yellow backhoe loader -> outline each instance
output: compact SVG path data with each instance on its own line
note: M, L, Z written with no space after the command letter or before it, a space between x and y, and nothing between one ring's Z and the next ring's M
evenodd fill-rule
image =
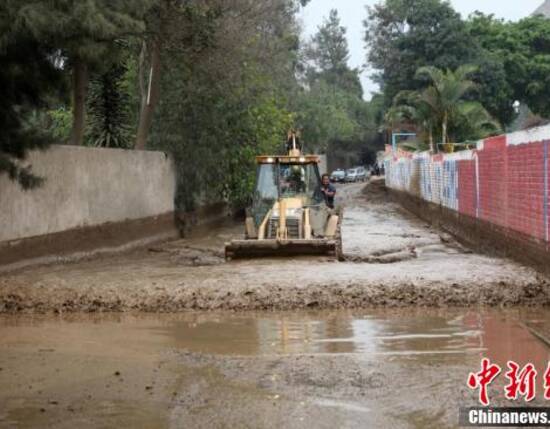
M226 244L225 249L226 259L274 256L307 255L327 255L340 259L342 254L342 249L340 229L342 217L342 209L332 209L328 207L321 189L321 179L318 166L320 159L315 155L303 155L295 133L290 133L287 145L287 156L260 156L256 158L257 166L257 175L252 207L247 210L244 239L234 240Z

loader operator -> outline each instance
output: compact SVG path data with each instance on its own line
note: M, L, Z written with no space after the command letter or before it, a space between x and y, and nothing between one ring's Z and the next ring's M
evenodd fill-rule
M280 179L281 192L285 195L289 196L293 196L298 194L304 192L306 187L303 175L304 175L303 169L298 166L293 166L286 169L281 168L281 181Z
M322 177L321 192L324 197L326 204L329 208L334 209L334 200L336 193L336 188L330 183L330 179L328 174L323 174Z

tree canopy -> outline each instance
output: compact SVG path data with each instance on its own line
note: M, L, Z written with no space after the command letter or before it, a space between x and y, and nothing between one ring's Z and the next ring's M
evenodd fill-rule
M477 13L468 20L468 32L479 44L486 55L495 65L497 72L491 74L501 83L499 86L508 100L517 100L528 105L532 111L546 117L550 117L550 101L547 95L550 90L550 20L542 16L529 17L516 22L507 22L495 18L491 15L485 15ZM484 89L488 92L491 88L491 79L488 75Z
M451 131L453 139L465 139L484 136L502 128L497 123L506 128L515 119L514 102L519 101L541 116L550 116L550 103L546 95L549 91L550 51L550 20L540 16L527 18L517 22L509 22L479 13L472 14L469 18L463 20L448 2L439 0L387 0L367 9L368 17L365 21L365 39L367 50L367 59L383 94L385 107L390 110L386 119L393 123L399 116L405 121L403 106L396 108L395 99L403 101L402 91L423 92L427 84L417 72L420 67L434 67L450 77L454 73L458 73L461 66L468 64L476 67L468 76L474 85L463 97L463 101L469 103L470 108L469 120L463 117L458 128ZM425 113L423 109L413 112L409 110L406 117L417 116ZM480 116L475 119L474 111Z
M138 0L129 2L122 0L72 0L42 1L22 0L8 2L8 7L14 19L11 25L40 41L45 41L51 46L55 46L60 66L70 71L73 100L72 105L73 116L71 138L72 144L83 144L85 128L87 90L89 85L90 73L96 71L105 71L111 61L119 54L121 46L117 41L145 31L145 15L153 4L153 0Z
M416 127L423 140L435 149L437 143L483 137L509 125L517 117L513 107L516 99L539 115L550 116L550 54L550 20L534 16L514 23L477 13L464 20L446 0L385 0L367 9L365 23L366 64L380 85L380 92L365 102L360 77L363 69L351 67L347 33L336 10L332 10L311 38L303 40L297 15L309 0L134 0L6 0L0 6L0 76L4 103L0 120L4 131L0 141L0 171L28 186L39 183L23 160L29 149L47 146L50 142L169 151L178 163L179 181L178 206L188 209L205 201L224 198L240 206L248 197L253 182L253 155L280 151L288 128L298 128L308 151L362 153L367 163L384 140L382 132L406 124ZM464 64L473 67L464 75Z
M368 103L364 101L359 69L351 68L349 64L349 49L345 29L341 24L337 11L333 9L305 46L301 67L304 77L300 91L292 104L292 108L296 113L296 124L303 132L303 139L316 151L333 151L339 148L358 148L372 145L377 137L377 127Z
M29 150L46 147L50 142L49 137L38 128L30 126L30 119L34 110L44 107L47 103L48 96L55 92L57 87L61 82L61 74L50 59L55 51L51 46L41 43L30 35L13 28L12 23L15 18L14 11L10 8L11 2L0 4L0 95L2 99L0 106L0 127L2 131L0 135L0 174L8 174L11 179L19 181L24 188L30 188L40 183L40 178L33 174L30 167L21 163Z
M454 69L465 63L469 63L475 55L475 48L468 38L465 24L458 13L446 2L438 0L387 0L372 7L368 7L368 16L365 22L365 39L367 50L367 59L370 66L374 71L374 78L379 83L388 106L400 90L417 89L420 85L415 78L416 71L421 67L431 66L443 69Z

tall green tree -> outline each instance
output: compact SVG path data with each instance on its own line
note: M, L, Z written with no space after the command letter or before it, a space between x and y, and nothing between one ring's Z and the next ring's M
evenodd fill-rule
M332 142L355 140L360 130L358 123L351 113L352 102L354 98L345 92L331 87L325 81L319 81L302 93L294 106L296 113L296 124L302 131L304 140L309 150L325 152Z
M192 209L198 204L225 198L240 207L250 195L254 179L254 156L263 153L277 153L282 149L286 133L292 125L293 116L288 107L288 102L295 94L296 84L295 73L299 44L298 28L295 20L298 2L283 0L269 0L258 2L247 0L209 0L193 11L189 11L184 26L178 26L181 32L176 39L170 37L162 45L162 71L159 84L159 96L162 102L157 104L147 145L173 153L179 168L177 203L179 208ZM168 36L176 34L168 30Z
M117 54L117 40L131 35L140 34L144 31L144 16L151 6L151 0L138 0L129 2L124 0L69 0L43 1L21 0L17 2L18 8L14 25L27 31L37 39L47 41L50 45L58 48L58 55L63 66L71 72L73 124L70 143L79 145L83 143L86 119L86 101L91 71L100 69L107 59Z
M311 61L312 65L308 70L310 83L319 80L323 80L327 83L349 93L354 94L361 98L363 94L358 70L349 68L349 53L348 42L346 36L346 28L342 26L336 8L330 11L329 16L319 28L317 33L313 36L306 50L306 58Z
M31 167L24 164L24 160L29 150L46 147L50 142L46 135L39 129L32 127L29 122L30 115L37 109L46 107L48 95L55 91L62 83L60 72L51 60L54 50L51 46L45 45L26 32L17 31L13 25L17 10L13 2L1 2L0 7L0 95L1 101L0 107L0 174L6 174L13 180L17 181L26 189L38 185L42 179L32 173Z
M550 89L550 19L540 16L526 18L517 22L508 22L494 18L492 15L485 15L478 13L470 18L468 22L469 33L472 39L477 41L488 55L501 65L507 86L507 97L509 101L509 110L514 100L518 100L527 105L533 112L550 118L550 102L548 96ZM501 77L497 74L497 79Z
M416 81L415 76L417 69L424 66L431 66L443 69L455 69L464 63L471 63L476 54L476 48L472 44L460 15L454 10L448 2L439 0L386 0L368 9L368 17L365 21L365 39L367 50L367 60L374 71L374 78L379 84L383 92L387 106L391 105L393 98L402 90L421 88L421 82Z
M336 71L348 68L349 54L348 43L346 37L346 28L341 25L337 10L332 8L328 17L325 21L323 25L319 27L318 32L312 37L311 50L311 57L315 62L318 68L323 71Z
M327 152L340 149L347 151L354 149L359 153L361 146L365 147L366 143L376 132L377 127L373 120L373 115L367 102L363 100L363 91L359 76L360 70L349 66L349 50L346 35L346 28L341 25L337 11L333 9L303 49L305 82L298 94L297 101L291 105L296 114L296 125L303 130L303 139L311 150Z
M196 54L213 45L214 41L215 26L222 10L221 3L215 0L201 1L176 2L171 0L155 0L154 4L149 10L145 18L147 31L142 41L141 51L139 56L138 71L140 95L140 104L135 149L142 149L146 147L156 110L162 96L161 87L166 55L184 55L192 53Z

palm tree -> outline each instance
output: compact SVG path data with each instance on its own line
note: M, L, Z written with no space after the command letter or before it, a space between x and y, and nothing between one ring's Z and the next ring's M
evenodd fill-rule
M500 131L500 125L491 116L479 102L465 100L466 96L475 88L476 84L467 77L476 71L476 67L471 65L463 65L454 71L450 70L443 71L435 67L423 67L418 69L416 74L417 78L427 77L431 83L425 89L418 91L402 91L395 97L393 109L405 118L421 127L428 135L431 151L436 153L437 149L433 141L433 130L440 130L443 144L447 147L449 139L449 129L460 130L469 137L479 138Z
M427 137L430 151L435 152L433 133L436 126L435 119L430 105L423 100L420 93L413 91L401 91L395 96L393 106L388 110L388 114L394 121L407 122L413 123L423 131Z
M479 138L489 135L493 135L502 132L502 127L487 111L479 102L461 102L458 108L459 119L457 120L463 122L461 127L470 137Z
M475 87L475 83L466 77L477 69L470 65L465 65L460 67L454 72L450 70L443 71L435 67L422 67L417 70L416 74L417 78L427 77L431 80L431 84L423 91L421 96L422 100L430 106L435 117L440 120L442 133L442 143L446 145L448 138L448 126L450 118L457 113L458 107L466 93L467 93Z

